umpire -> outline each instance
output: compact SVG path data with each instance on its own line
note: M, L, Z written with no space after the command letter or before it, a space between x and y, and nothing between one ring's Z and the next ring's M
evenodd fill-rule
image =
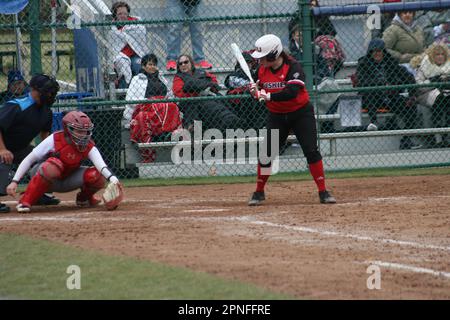
M11 100L0 106L0 196L6 196L6 188L10 181L11 177L13 164L18 164L31 152L33 148L30 144L39 133L42 140L46 138L50 133L52 125L52 114L51 107L55 101L59 88L57 81L52 77L42 74L36 74L31 80L29 84L31 90L29 94L24 97ZM59 203L60 201L51 195L45 195L40 200L40 204L50 205ZM10 211L9 207L0 202L0 213L6 213Z

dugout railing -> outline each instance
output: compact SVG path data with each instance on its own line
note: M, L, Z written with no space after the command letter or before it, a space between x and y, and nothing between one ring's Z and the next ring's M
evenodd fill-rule
M301 62L306 73L307 85L316 110L319 143L327 167L334 170L358 168L446 165L450 155L449 127L442 114L438 117L432 114L432 109L416 101L419 122L408 127L402 114L382 103L376 106L377 131L366 131L373 117L361 96L371 91L383 97L393 93L418 98L418 90L428 87L444 89L450 84L446 81L436 81L431 84L405 84L366 86L354 82L360 59L364 56L374 33L367 22L377 14L383 15L404 10L413 10L421 24L428 15L438 22L433 10L441 10L442 17L449 12L450 1L412 1L385 4L380 1L321 0L320 7L311 8L308 0L262 1L200 1L197 14L191 17L167 16L167 1L130 1L131 15L142 19L122 22L114 21L111 11L113 0L45 1L31 0L26 8L15 17L11 15L0 15L1 51L11 51L11 44L18 44L20 49L15 58L5 53L0 81L3 90L6 86L6 73L13 68L20 68L27 81L33 73L41 71L55 75L62 87L62 97L66 94L88 94L92 96L71 101L60 99L54 111L81 109L91 114L95 119L97 129L94 136L108 164L123 177L168 177L197 175L238 175L254 173L254 164L227 165L213 170L205 163L182 166L174 164L170 156L171 148L170 133L152 136L152 141L131 142L128 129L121 118L126 105L136 106L143 103L176 102L181 110L182 103L218 101L246 120L247 128L261 129L263 111L256 107L247 93L227 95L224 80L235 69L235 61L231 54L230 43L235 42L244 50L252 49L256 39L264 33L274 33L280 36L286 49ZM214 65L210 72L217 73L222 90L220 96L206 96L189 99L172 98L163 100L143 99L124 100L130 89L119 85L108 36L116 26L143 26L146 32L142 40L158 58L160 71L167 79L170 88L176 72L165 71L167 52L167 36L170 25L182 25L182 52L192 53L188 23L199 22L203 34L205 58ZM307 169L302 153L294 138L290 135L289 143L280 158L282 171L302 171ZM323 60L319 38L334 29L332 36L342 48L345 58L336 69ZM147 149L155 150L156 154L154 161L144 161L141 152ZM299 30L301 54L296 54L292 34ZM207 146L211 141L193 137L192 143ZM410 137L414 142L410 145L404 145L403 137ZM205 113L202 120L214 119L214 115ZM69 53L59 57L59 69L56 62L58 52ZM67 3L77 6L79 11L67 7ZM359 110L359 117L348 109Z

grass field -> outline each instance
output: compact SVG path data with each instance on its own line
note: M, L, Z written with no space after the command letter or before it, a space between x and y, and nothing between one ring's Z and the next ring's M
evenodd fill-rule
M154 262L118 256L105 255L99 252L83 250L69 246L57 244L48 241L35 239L25 236L0 233L0 298L5 299L189 299L286 299L290 296L270 292L253 285L235 281L230 281L200 272L196 272L183 268L178 268ZM81 290L68 290L66 282L70 275L66 272L69 265L79 265L81 272Z

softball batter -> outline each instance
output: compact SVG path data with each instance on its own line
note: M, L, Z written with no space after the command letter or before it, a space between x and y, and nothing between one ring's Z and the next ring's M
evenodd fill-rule
M256 48L252 55L254 59L259 59L261 64L257 73L257 84L252 86L251 93L257 99L263 98L269 111L267 125L268 133L265 141L270 159L274 159L276 154L272 155L270 151L271 144L270 139L272 130L279 130L279 147L283 146L286 142L290 129L296 136L308 163L310 172L318 188L320 201L322 203L329 204L336 203L335 199L326 188L322 158L317 143L317 132L313 106L310 102L308 93L305 87L305 76L300 63L295 60L284 52L280 38L272 34L267 34L258 39L255 44ZM250 206L260 205L265 199L264 188L269 178L271 163L263 164L260 159L258 163L256 191L252 195L249 202Z

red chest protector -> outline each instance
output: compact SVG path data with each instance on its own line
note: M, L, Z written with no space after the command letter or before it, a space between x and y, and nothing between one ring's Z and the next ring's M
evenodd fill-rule
M83 160L87 159L90 151L95 145L91 139L85 151L81 152L70 142L66 139L63 131L59 131L54 134L54 140L55 152L51 155L62 161L64 165L63 177L67 176L75 170L79 168Z

